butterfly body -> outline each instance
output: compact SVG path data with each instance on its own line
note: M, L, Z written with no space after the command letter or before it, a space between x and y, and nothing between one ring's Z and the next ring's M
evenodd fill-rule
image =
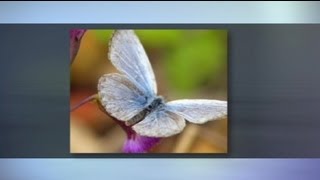
M112 63L121 73L115 73L103 75L99 80L98 85L98 92L102 105L109 114L120 121L124 121L127 126L131 126L134 131L140 135L152 137L167 137L177 134L183 130L186 124L186 120L193 123L201 124L211 120L219 119L227 114L227 101L200 99L187 99L165 102L161 96L157 96L157 86L154 74L149 60L141 43L133 30L115 30L109 46L109 59Z
M129 120L124 123L128 126L130 126L135 125L135 124L140 122L141 121L149 114L158 108L160 108L164 105L164 101L162 97L160 96L159 96L152 100L150 104L146 105L148 106L140 112Z

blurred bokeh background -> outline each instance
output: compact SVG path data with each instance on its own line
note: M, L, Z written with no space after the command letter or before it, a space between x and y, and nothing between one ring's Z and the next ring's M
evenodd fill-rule
M204 99L212 99L227 100L227 65L228 35L226 30L135 30L148 55L155 74L158 86L158 93L163 96L168 100L191 98ZM111 119L101 111L95 103L88 103L76 110L70 114L70 149L71 153L115 153L120 152L126 137L125 132ZM108 49L108 44L113 30L88 30L83 37L79 51L74 62L71 67L71 94L70 107L78 103L83 99L89 96L97 93L97 84L98 80L103 74L117 72L107 57ZM170 153L227 153L227 119L223 119L216 121L212 121L202 125L188 124L182 133L162 140L160 144L154 147L151 152Z

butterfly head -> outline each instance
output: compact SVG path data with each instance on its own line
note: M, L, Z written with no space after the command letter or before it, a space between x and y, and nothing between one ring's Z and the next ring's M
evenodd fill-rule
M150 103L149 104L146 108L146 110L150 112L151 111L152 111L161 106L165 103L165 102L162 96L158 96Z

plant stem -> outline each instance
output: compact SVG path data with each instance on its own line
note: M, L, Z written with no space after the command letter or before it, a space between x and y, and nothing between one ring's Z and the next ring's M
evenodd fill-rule
M81 102L72 107L70 111L72 112L73 111L79 108L85 104L89 102L90 102L94 101L98 99L98 95L97 94L93 94L95 95L92 95L88 97L81 101L79 101Z

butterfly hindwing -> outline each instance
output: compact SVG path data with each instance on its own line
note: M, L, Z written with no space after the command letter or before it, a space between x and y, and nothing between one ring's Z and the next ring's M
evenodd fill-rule
M155 137L168 137L179 133L183 130L185 126L185 122L184 118L177 114L167 110L167 108L164 104L164 106L155 110L148 115L146 116L144 120L134 125L133 128L137 133L144 136Z

